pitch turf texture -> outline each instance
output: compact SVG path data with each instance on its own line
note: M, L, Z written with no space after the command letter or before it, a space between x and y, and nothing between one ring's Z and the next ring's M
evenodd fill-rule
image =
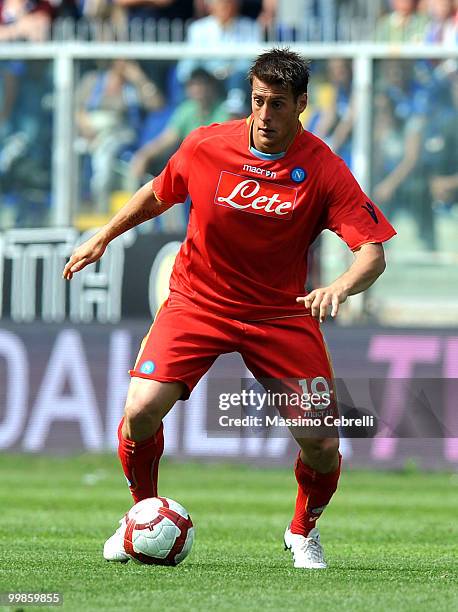
M63 592L64 608L41 608L67 611L234 610L314 610L446 611L458 609L457 579L458 543L458 474L344 472L338 493L319 524L329 564L328 571L295 570L282 545L283 530L290 517L295 487L291 469L263 469L235 465L177 464L163 460L159 492L178 500L190 511L196 528L196 539L190 557L177 568L108 564L101 556L102 543L113 531L120 517L130 505L128 491L114 456L85 456L65 459L22 456L1 456L0 461L1 475L1 540L0 591Z

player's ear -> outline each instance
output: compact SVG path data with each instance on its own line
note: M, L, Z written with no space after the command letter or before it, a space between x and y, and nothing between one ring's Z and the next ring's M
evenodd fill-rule
M299 114L303 112L307 106L308 100L308 95L309 94L305 93L299 96L297 102Z

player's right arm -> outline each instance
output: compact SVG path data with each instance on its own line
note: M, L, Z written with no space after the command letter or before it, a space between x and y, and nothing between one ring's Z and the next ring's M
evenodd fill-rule
M63 278L70 280L75 272L78 272L88 265L100 259L111 241L118 236L130 229L161 214L172 205L163 203L158 200L152 188L152 182L148 182L138 190L126 204L111 220L108 224L103 227L92 237L74 250L63 271Z

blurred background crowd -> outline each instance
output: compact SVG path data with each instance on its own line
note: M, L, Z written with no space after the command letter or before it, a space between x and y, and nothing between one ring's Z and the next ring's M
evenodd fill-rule
M456 42L456 0L372 0L368 2L361 0L0 0L0 40L41 40L65 35L81 37L91 37L101 40L119 37L139 38L143 35L161 36L163 40L186 40L194 44L236 41L239 36L251 36L253 40L316 41L345 41L349 38L396 42Z
M141 42L186 42L194 49L203 49L199 59L163 60L83 60L76 62L76 83L74 95L74 155L78 178L74 219L82 230L115 211L142 182L157 174L188 133L200 125L248 116L250 103L246 72L251 59L236 60L211 58L205 47L272 42L352 42L423 43L452 49L457 43L458 1L447 0L227 0L0 0L0 45L13 41L80 40L98 42L125 40ZM445 53L443 59L381 59L374 62L373 124L371 162L371 195L395 223L398 216L409 224L412 248L458 252L458 241L450 240L440 229L458 221L458 64ZM45 226L50 222L54 81L52 60L8 59L0 54L0 228ZM308 107L301 118L305 128L323 138L352 168L352 130L355 118L351 59L314 60ZM149 230L182 231L186 223L186 206L171 221L155 220Z

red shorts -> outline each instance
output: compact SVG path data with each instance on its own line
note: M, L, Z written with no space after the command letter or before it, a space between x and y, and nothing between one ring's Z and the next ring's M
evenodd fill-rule
M187 399L195 386L220 354L235 352L240 353L247 367L257 380L264 379L314 379L320 376L332 382L332 369L326 346L317 321L309 315L288 317L249 322L227 318L197 307L180 296L175 295L166 301L159 311L148 333L143 340L134 368L129 373L133 376L165 382L183 382L188 389L181 399Z

